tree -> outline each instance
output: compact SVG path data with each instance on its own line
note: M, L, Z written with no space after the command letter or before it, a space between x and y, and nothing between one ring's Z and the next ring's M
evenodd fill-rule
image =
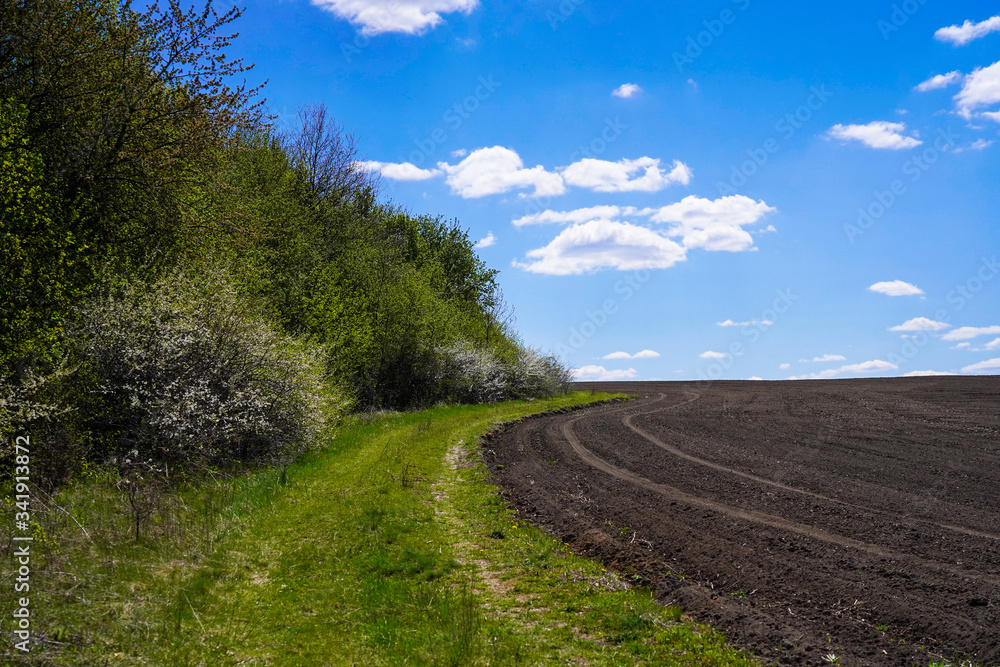
M46 170L46 189L78 211L77 237L85 236L102 254L144 262L152 255L168 255L177 246L185 224L199 223L192 209L199 194L195 191L219 156L219 148L235 128L260 123L259 105L252 102L256 90L228 87L227 79L247 70L240 61L226 58L223 51L235 36L218 33L241 14L235 7L220 16L208 1L203 9L183 9L178 0L171 0L164 10L154 5L143 14L111 0L9 0L0 5L0 20L6 32L0 50L0 96L26 108L28 147L42 157Z
M338 201L374 185L372 177L357 166L357 145L355 135L345 132L344 128L328 115L325 104L320 103L300 107L298 114L298 128L284 137L283 145L294 166L302 175L309 187L310 191L317 201L328 200Z
M513 336L516 319L513 306L507 301L498 286L489 294L485 304L484 343L487 348Z
M183 9L178 0L140 13L114 0L5 0L0 3L0 101L5 105L0 156L4 162L4 216L0 218L3 270L14 283L4 295L0 336L22 336L20 341L3 341L7 350L29 352L30 342L60 329L66 303L83 295L93 285L98 266L109 263L127 270L166 265L198 227L213 223L198 214L208 196L207 177L234 129L260 123L259 106L252 101L256 91L227 86L226 79L249 69L222 54L234 35L222 36L220 30L240 15L236 7L219 16L208 2L202 10ZM0 361L22 365L32 360L9 357ZM9 204L22 187L29 196Z
M56 201L44 189L44 163L40 156L29 149L25 132L27 109L0 102L0 243L1 268L0 273L0 371L6 369L16 377L24 374L28 360L55 362L53 356L58 344L61 316L82 294L82 286L91 278L86 269L73 262L72 258L86 252L66 226Z

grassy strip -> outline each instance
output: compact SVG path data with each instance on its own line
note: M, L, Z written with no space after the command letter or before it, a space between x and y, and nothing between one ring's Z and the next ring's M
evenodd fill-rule
M120 524L105 535L93 522L108 486L95 479L61 498L65 508L88 529L89 538L51 547L45 570L58 591L41 595L39 622L48 628L46 643L31 654L39 664L217 665L234 664L328 665L464 665L563 664L756 665L753 660L725 648L722 636L680 619L680 610L657 606L648 590L628 588L621 578L580 557L538 530L515 520L473 456L474 443L493 423L597 398L583 392L543 401L452 407L383 417L345 427L327 447L304 458L286 471L267 471L208 490L193 489L177 494L174 530L148 530L142 539L126 543L130 517L103 516Z

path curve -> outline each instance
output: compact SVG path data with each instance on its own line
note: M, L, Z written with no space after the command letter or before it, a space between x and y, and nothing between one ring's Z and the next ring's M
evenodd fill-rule
M934 659L974 658L984 665L1000 662L1000 523L992 509L1000 475L993 463L1000 452L1000 377L924 381L853 381L806 383L670 383L642 388L649 398L522 422L488 448L497 455L487 462L520 511L581 550L622 569L640 571L664 602L683 604L695 617L720 626L736 642L779 664L817 664L824 651L847 657L841 665L927 664ZM826 419L842 424L831 437L804 437Z

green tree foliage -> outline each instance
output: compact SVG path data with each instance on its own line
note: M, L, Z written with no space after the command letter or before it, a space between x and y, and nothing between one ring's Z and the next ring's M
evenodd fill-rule
M359 167L355 140L320 104L302 108L296 128L280 134L262 116L253 90L231 84L246 68L222 52L234 36L222 33L240 14L236 7L218 15L209 0L202 9L186 8L177 0L139 12L120 0L0 0L0 417L0 431L10 432L29 422L62 443L60 461L116 455L133 449L155 457L252 458L295 449L309 443L316 395L347 396L336 408L408 408L443 401L490 401L559 391L567 377L557 361L524 348L512 328L513 318L496 284L496 273L479 259L467 233L456 221L410 213L378 198L378 179Z
M178 253L186 235L207 222L198 215L199 192L195 187L221 158L220 147L233 129L256 121L251 91L226 86L225 80L243 67L220 53L230 40L217 32L239 15L236 8L219 17L208 4L203 11L185 10L174 0L164 10L133 11L127 2L55 0L6 0L0 4L0 101L4 101L2 147L5 172L3 234L19 241L4 241L4 267L18 267L21 283L7 319L18 323L25 340L11 342L7 355L30 351L33 340L43 340L66 314L64 304L92 287L97 265L111 261L124 269L162 265ZM45 193L25 198L13 189L37 186ZM55 256L57 269L42 275L32 268L48 265Z
M461 340L477 346L502 347L509 358L517 350L510 337L496 336L491 307L498 295L494 271L482 264L466 232L455 222L427 216L415 216L395 207L375 202L376 185L355 166L353 140L334 135L342 131L321 107L308 107L301 114L300 126L288 136L276 137L264 130L244 137L228 151L229 158L216 186L221 215L230 215L228 228L241 230L229 247L237 265L246 268L245 283L271 304L288 330L314 338L328 347L328 372L349 387L361 406L399 408L458 398L441 389L440 350Z
M82 291L81 287L91 279L86 270L77 260L88 248L82 247L64 221L65 213L57 200L45 188L44 165L41 157L30 149L26 132L26 109L7 103L0 103L0 256L4 259L0 277L0 294L4 295L0 307L0 368L7 368L20 376L28 359L51 364L58 349L62 315Z

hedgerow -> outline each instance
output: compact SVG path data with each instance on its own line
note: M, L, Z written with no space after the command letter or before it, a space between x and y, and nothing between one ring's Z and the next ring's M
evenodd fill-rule
M349 409L410 409L440 402L488 402L562 392L569 375L556 359L523 347L513 330L513 314L499 292L495 271L480 260L465 228L440 216L416 215L378 198L378 177L363 169L356 143L321 105L303 107L297 128L279 132L263 115L256 89L227 85L250 66L225 56L238 7L217 14L210 0L201 9L174 0L139 11L114 0L13 0L0 3L0 22L7 34L0 54L0 278L0 469L9 465L9 434L30 431L39 445L40 476L50 485L70 477L81 462L174 461L194 464L274 459L318 443L323 419Z
M104 456L118 456L131 451L161 459L237 460L244 461L283 456L313 443L325 417L348 406L346 399L331 394L322 381L323 351L279 332L262 317L220 269L196 273L174 270L150 285L133 280L94 297L80 308L79 319L70 334L84 360L79 382L97 399L85 420L95 440L102 443Z

